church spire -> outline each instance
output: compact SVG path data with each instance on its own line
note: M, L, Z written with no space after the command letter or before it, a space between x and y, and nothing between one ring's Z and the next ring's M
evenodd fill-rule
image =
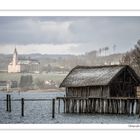
M17 49L15 47L14 52L14 54L18 55L17 54Z
M16 65L18 61L18 55L16 47L14 50L13 59L13 65Z

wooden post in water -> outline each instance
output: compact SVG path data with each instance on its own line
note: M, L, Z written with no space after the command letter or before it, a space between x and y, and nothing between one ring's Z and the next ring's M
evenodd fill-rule
M127 114L127 99L125 99L125 114Z
M86 99L83 99L83 113L86 113Z
M79 113L79 100L76 100L76 107L77 105L76 113Z
M81 99L79 99L79 113L81 113L82 112L81 107Z
M124 99L124 112L122 113L126 114L127 113L126 108L127 110L127 101L128 100Z
M108 104L109 108L109 112L107 113L111 114L112 112L111 99L109 99L109 106Z
M120 102L119 106L120 104L119 109L119 113L122 114L122 100L120 98Z
M106 111L106 99L104 99L103 102L103 112L105 115Z
M131 116L132 112L132 100L130 100L130 104L129 113Z
M79 113L83 113L83 99L80 100L80 104L81 112Z
M74 99L71 100L72 105L71 108L71 112L74 113Z
M133 108L133 113L135 116L136 112L137 104L137 100L135 98Z
M9 112L11 112L11 95L9 95Z
M69 101L68 97L65 101L66 109L66 113L69 113Z
M114 113L117 114L117 102L115 98L114 101Z
M102 99L100 97L99 102L99 113L102 113Z
M139 119L140 117L140 99L138 99L138 109Z
M87 101L88 100L84 99L83 106L83 112L86 113L87 113Z
M64 107L63 105L64 109L64 114L65 112L65 107L66 109L65 104L65 99L63 99L63 101Z
M115 105L114 102L115 104L115 99L113 97L111 101L112 110L112 114L115 114Z
M74 113L77 113L77 100L74 99Z
M21 101L21 115L23 118L24 114L24 98L22 98Z
M53 99L52 102L52 118L55 118L55 99Z
M99 107L98 103L98 99L96 97L95 108L95 113L98 113L98 105Z
M84 101L85 100L81 99L81 113L83 113L83 107Z
M136 114L139 114L139 106L140 108L139 103L139 99L137 99L137 105L136 110Z
M6 110L8 113L9 109L9 100L8 102L9 98L9 95L7 93L6 98Z
M93 108L92 109L92 113L95 113L96 99L94 97L92 100L92 104Z
M92 100L90 98L88 101L88 109L89 107L88 113L91 113L92 111Z
M106 113L109 114L109 99L107 97L106 106Z
M60 98L58 101L58 113L60 113Z
M126 103L127 101L127 109L126 109L128 116L129 114L129 105L130 107L129 103L129 99L127 99Z

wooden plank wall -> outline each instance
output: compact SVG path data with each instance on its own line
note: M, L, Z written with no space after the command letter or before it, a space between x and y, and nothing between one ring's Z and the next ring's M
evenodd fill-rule
M139 85L136 89L137 93L137 95L140 99L140 87Z
M109 97L109 92L110 94L109 90L109 86L97 86L93 87L72 87L66 88L66 96L69 97L74 97L72 96L77 97L90 97L88 96L97 97Z

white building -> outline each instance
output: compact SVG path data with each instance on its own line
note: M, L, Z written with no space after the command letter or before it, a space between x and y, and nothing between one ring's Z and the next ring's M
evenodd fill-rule
M9 63L8 68L8 73L20 73L24 72L31 73L39 73L39 66L40 64L38 60L28 59L23 59L19 60L18 58L18 54L16 48L15 49L13 55L12 61Z

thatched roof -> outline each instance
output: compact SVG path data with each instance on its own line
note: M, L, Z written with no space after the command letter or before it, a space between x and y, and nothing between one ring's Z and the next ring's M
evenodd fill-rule
M71 71L66 77L61 84L60 87L77 87L92 86L107 85L112 81L114 77L118 74L124 69L126 68L129 69L129 70L138 83L140 82L139 79L139 78L136 74L133 69L128 66L120 65L110 65L108 66L78 66L72 69Z

